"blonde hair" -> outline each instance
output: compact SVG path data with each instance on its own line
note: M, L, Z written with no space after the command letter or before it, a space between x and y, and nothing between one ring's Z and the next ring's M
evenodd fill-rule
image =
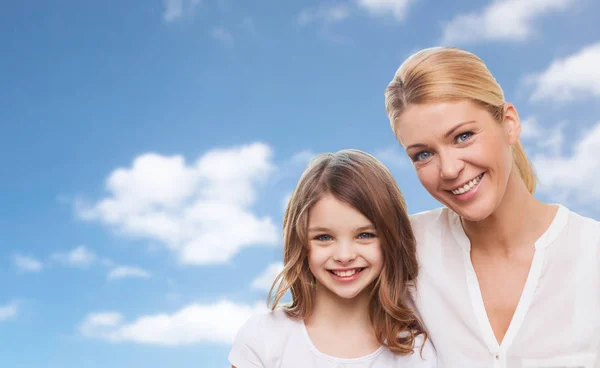
M488 110L495 120L499 122L504 122L504 107L505 101L502 89L482 60L473 54L461 49L450 47L436 47L422 50L409 57L398 69L393 79L385 90L385 99L386 109L393 131L397 137L396 130L397 121L409 104L414 104L467 99ZM513 159L519 173L529 192L533 194L536 186L536 178L530 162L527 157L520 140L512 148Z
M393 177L387 168L372 155L356 150L343 150L333 153L325 153L316 157L304 171L289 201L283 218L284 268L275 280L269 294L270 307L274 310L287 291L291 291L292 303L283 309L290 318L305 319L312 313L314 302L314 287L315 279L308 267L309 241L307 233L309 209L325 195L330 195L350 205L369 219L376 229L383 253L383 265L381 273L372 286L369 313L378 342L397 354L408 354L413 352L416 336L421 335L427 338L424 328L411 309L407 307L408 287L417 278L418 266L416 254L416 244L408 216L404 199Z

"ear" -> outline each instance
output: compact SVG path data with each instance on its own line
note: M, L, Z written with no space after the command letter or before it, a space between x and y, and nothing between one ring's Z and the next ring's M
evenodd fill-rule
M504 117L505 115L504 123L504 127L507 134L507 137L510 145L516 144L518 142L521 132L521 124L518 112L512 104L508 102L504 104Z

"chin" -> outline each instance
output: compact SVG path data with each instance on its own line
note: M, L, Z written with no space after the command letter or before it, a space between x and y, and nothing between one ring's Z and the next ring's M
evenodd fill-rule
M455 210L453 209L460 217L467 221L472 222L476 222L484 220L490 215L490 212L486 211L478 210Z
M471 222L475 222L484 220L490 216L493 213L495 205L494 207L492 203L485 203L489 201L480 200L472 202L465 204L458 203L453 200L447 200L447 197L442 199L437 199L447 207L456 213L464 219Z
M338 285L326 284L322 284L324 288L328 291L329 294L340 299L346 300L350 300L355 298L359 296L368 291L369 288L362 285L348 285L345 287L341 287Z
M365 289L353 290L340 290L336 288L328 288L330 292L341 299L344 299L349 300L354 298L360 295L364 290Z

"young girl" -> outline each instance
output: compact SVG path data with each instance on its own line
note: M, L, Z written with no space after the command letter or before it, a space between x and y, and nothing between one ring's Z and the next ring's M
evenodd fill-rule
M436 367L436 358L423 327L406 303L409 285L417 276L418 266L415 254L415 243L402 195L388 169L371 155L357 150L343 150L335 153L322 154L313 160L303 174L290 200L284 216L284 269L275 281L269 295L272 311L251 317L238 333L229 356L230 363L237 368L261 367L266 368L323 368L350 367L355 368ZM277 308L281 299L289 289L292 299L292 304Z

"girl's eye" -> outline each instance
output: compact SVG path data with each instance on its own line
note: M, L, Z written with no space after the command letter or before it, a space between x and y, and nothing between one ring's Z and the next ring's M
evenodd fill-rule
M315 237L315 240L322 241L328 241L332 240L332 237L326 234L322 234Z
M364 232L358 235L359 240L360 239L368 239L375 238L376 236L375 234L367 232Z
M427 151L422 151L420 152L419 152L412 157L413 161L422 161L427 159L431 157L431 153Z
M458 143L462 143L468 140L473 134L472 132L467 132L459 134L456 138L456 142Z

